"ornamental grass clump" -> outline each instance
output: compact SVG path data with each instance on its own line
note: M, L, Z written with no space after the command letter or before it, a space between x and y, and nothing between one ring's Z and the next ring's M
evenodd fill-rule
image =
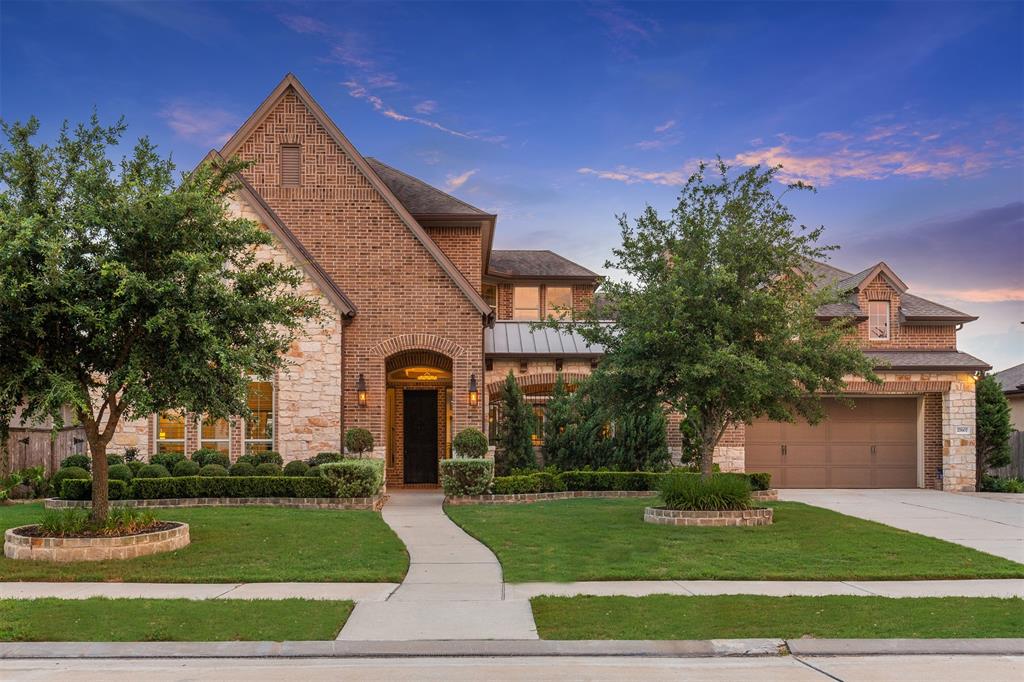
M111 509L107 517L101 522L92 521L88 510L79 508L57 509L48 509L44 511L39 527L42 535L46 537L105 536L119 536L140 533L160 524L150 511L121 507L116 507Z
M666 476L662 479L660 492L665 508L674 510L709 511L744 510L752 507L751 490L747 478L741 475L727 474L717 474L706 480L697 474L681 473Z

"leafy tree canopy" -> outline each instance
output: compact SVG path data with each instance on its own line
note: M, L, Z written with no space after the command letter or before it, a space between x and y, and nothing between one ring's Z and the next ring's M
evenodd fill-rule
M681 190L678 204L665 219L651 206L632 225L624 215L619 218L622 242L605 266L624 273L625 278L604 282L604 307L585 312L578 330L588 342L605 345L606 354L594 379L600 383L599 394L619 404L619 410L639 411L666 404L685 415L689 433L694 435L704 474L710 477L713 448L730 422L748 422L765 415L776 420L792 420L799 416L816 423L824 416L818 395L841 393L847 374L879 381L849 332L852 320L821 321L816 318L817 308L838 298L835 291L816 285L807 261L824 259L832 247L819 245L823 228L800 227L782 199L785 191L812 189L800 182L777 194L776 169L757 166L735 174L720 160L712 171L702 165ZM614 318L614 325L601 322L599 318Z
M218 417L245 413L248 376L272 376L305 319L321 315L318 302L296 292L303 278L297 269L257 258L257 249L272 244L272 236L253 221L232 217L227 202L243 164L234 160L205 165L175 181L172 161L161 158L147 138L139 139L130 155L117 164L109 156L127 128L123 121L103 127L95 114L88 123L62 128L54 145L33 143L40 125L34 118L25 123L1 123L6 143L0 143L0 389L0 429L5 430L18 405L24 405L24 418L53 417L59 425L62 405L71 405L84 427L93 458L94 517L106 515L106 448L120 421L176 408Z

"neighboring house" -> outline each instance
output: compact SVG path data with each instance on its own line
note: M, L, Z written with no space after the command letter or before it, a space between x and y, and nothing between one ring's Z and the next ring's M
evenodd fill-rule
M590 305L600 276L550 251L492 250L496 217L375 159L361 156L293 75L288 75L215 156L238 156L251 162L233 204L234 211L261 223L278 238L259 257L302 267L307 293L321 297L329 318L309 325L289 352L290 365L273 377L253 379L250 390L250 420L205 421L198 417L166 414L124 423L115 437L113 448L136 447L146 453L216 447L235 457L252 450L278 450L287 461L341 448L343 431L354 426L370 429L377 444L374 455L385 459L388 486L436 486L438 460L450 456L451 436L467 426L493 431L500 385L510 370L540 417L558 372L573 386L595 369L603 349L589 346L570 328L573 313ZM883 262L855 275L816 263L817 275L847 291L847 302L821 311L822 318L855 315L863 347L886 368L882 387L851 378L854 410L829 399L830 420L816 427L762 422L730 429L715 454L724 470L767 470L782 487L923 487L963 489L974 487L974 375L988 365L956 349L956 329L975 318L906 293L907 287ZM530 323L552 314L566 316L565 329L531 331ZM669 445L679 451L678 418L670 418Z
M1010 405L1012 428L1017 431L1024 431L1024 363L993 374L993 377L999 382Z

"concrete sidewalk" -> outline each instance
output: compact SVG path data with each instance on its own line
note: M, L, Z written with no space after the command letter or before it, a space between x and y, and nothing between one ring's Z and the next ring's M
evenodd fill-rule
M775 596L814 596L837 595L902 597L975 597L1024 598L1024 579L889 581L741 581L737 580L619 581L500 583L500 570L483 564L478 568L462 567L445 574L439 565L421 565L401 587L395 583L262 583L228 584L15 582L0 582L0 599L34 599L39 598L86 599L94 597L209 600L214 599L274 599L297 598L319 600L351 600L357 602L493 602L488 597L501 593L501 601L524 601L539 595L566 596L585 595L608 596L639 596L662 594L690 596L732 594ZM447 588L459 586L458 580L475 577L479 582L466 584L462 596ZM490 575L495 575L497 583L482 581Z
M436 491L405 491L393 494L382 512L383 518L404 543L410 554L410 569L403 583L384 601L360 601L337 639L344 641L500 639L510 640L534 639L538 637L529 602L525 600L506 601L500 563L492 552L453 523L443 511L443 494Z
M829 509L850 516L878 522L904 530L962 545L1024 564L1024 505L1014 503L1019 496L1006 495L1000 498L920 489L888 490L790 490L779 490L779 500L800 502Z

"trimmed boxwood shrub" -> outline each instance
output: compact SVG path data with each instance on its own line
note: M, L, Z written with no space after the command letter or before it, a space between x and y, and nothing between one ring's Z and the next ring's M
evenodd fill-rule
M383 460L367 459L345 460L341 462L323 464L319 466L319 473L321 477L331 481L337 485L337 497L369 497L377 494L383 484L384 478L384 464Z
M135 476L136 479L145 478L165 478L170 476L170 474L166 467L160 464L148 464L139 470L139 471Z
M122 464L126 463L123 455L118 454L114 453L108 453L106 456L108 466L112 466Z
M255 467L261 464L266 463L274 464L280 467L283 466L283 458L277 451L263 451L261 452L256 452L245 455L238 458L237 462L243 462L251 464Z
M92 496L92 481L88 479L65 479L60 489L60 498L70 500L90 500ZM108 479L108 500L119 500L128 498L129 486L126 482L116 479Z
M255 476L278 476L282 475L282 468L278 465L268 462L258 464L255 468Z
M749 509L752 505L751 500L751 489L748 477L742 474L716 474L706 481L700 475L685 473L668 474L661 482L660 491L665 508L676 510L712 511Z
M344 456L343 453L334 451L327 451L321 452L308 460L308 464L312 467L327 463L339 462L344 460Z
M657 490L660 479L666 474L641 471L568 471L557 474L569 491L636 491Z
M247 461L241 461L241 459L230 467L230 475L232 476L247 477L255 475L255 466Z
M541 492L541 481L533 475L516 475L494 478L490 488L492 493L500 495L514 494L537 493Z
M226 477L230 475L228 469L221 465L216 463L205 464L199 471L197 475L204 477Z
M62 484L65 480L74 479L91 479L90 472L81 467L73 466L59 468L53 475L51 479L51 484L54 490L59 493L62 491Z
M131 470L133 477L147 464L143 461L137 460L130 460L126 464Z
M305 472L304 476L309 477L320 477L320 465L313 465Z
M188 476L194 476L198 474L201 466L195 461L183 460L175 464L172 472L173 476L177 477Z
M134 474L131 468L125 464L116 464L109 467L108 472L108 478L111 480L120 480L128 483L134 478Z
M360 455L372 449L374 444L374 440L371 432L364 428L356 428L348 429L345 434L345 447L348 452Z
M282 471L285 476L304 476L309 469L309 465L300 460L295 460L287 463Z
M149 463L162 466L169 471L171 471L177 463L186 459L184 453L172 452L165 452L152 455L149 460Z
M335 484L324 477L228 477L204 477L200 476L156 479L136 479L132 485L132 498L137 499L159 499L209 497L252 498L273 497L320 498L335 497Z
M195 451L191 456L191 460L201 467L211 464L217 464L227 469L231 464L229 456L225 453L211 448L202 448Z
M486 492L493 478L494 468L494 463L489 460L476 458L472 459L453 459L443 460L440 464L440 476L444 493L449 496L468 495L478 495Z
M75 454L67 457L61 461L60 468L68 468L75 467L83 469L87 471L91 471L91 458L87 455Z
M772 473L762 472L752 472L746 474L752 490L770 490Z
M486 435L480 430L473 428L466 428L459 432L453 440L452 447L456 455L461 458L482 458L486 455L488 448L488 440Z

